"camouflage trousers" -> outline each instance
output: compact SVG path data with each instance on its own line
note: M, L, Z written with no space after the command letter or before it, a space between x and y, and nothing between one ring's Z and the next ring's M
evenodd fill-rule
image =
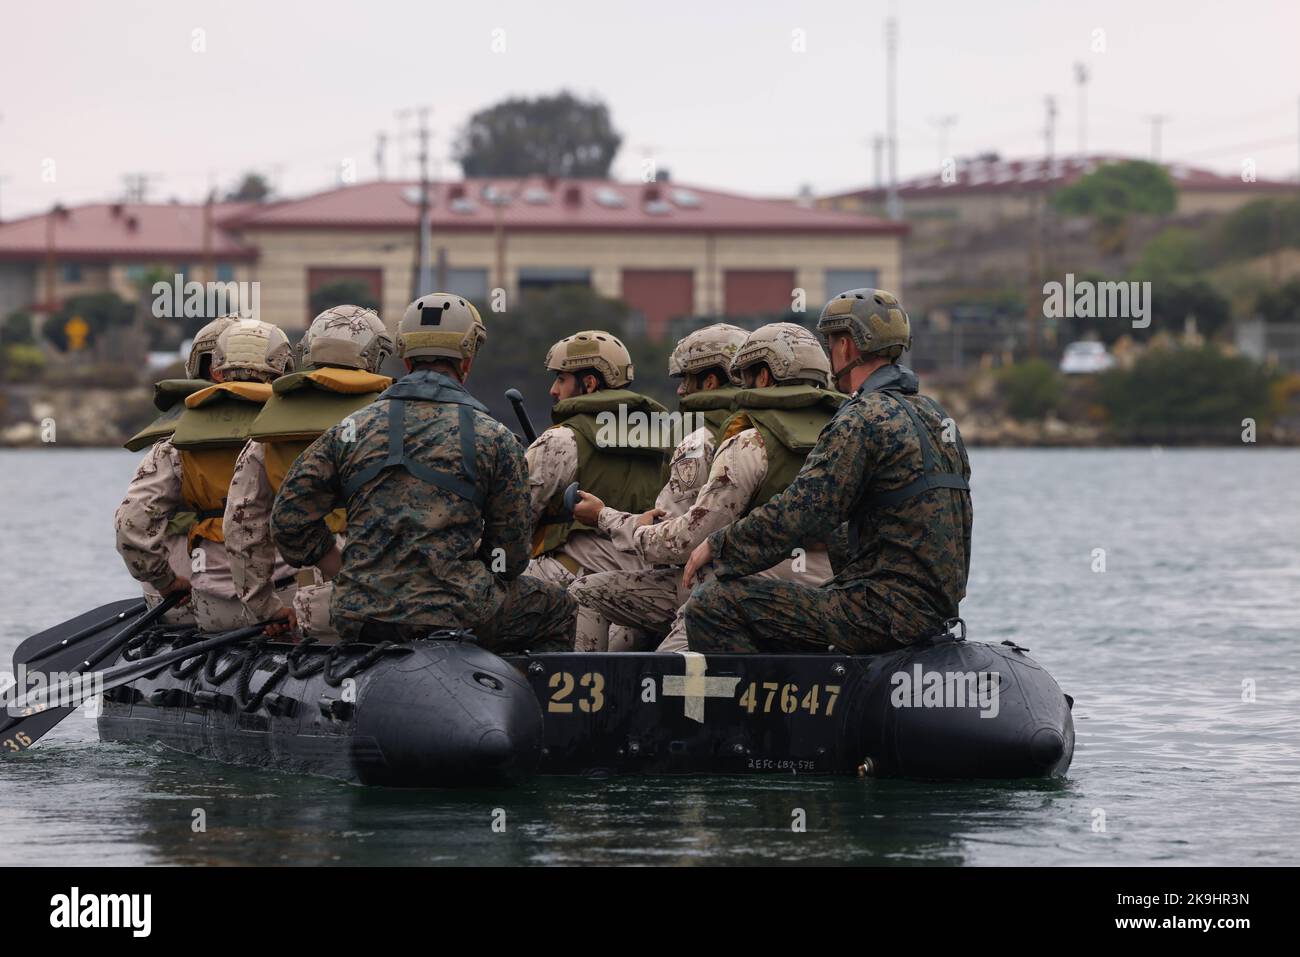
M333 590L333 583L321 580L309 585L300 585L293 597L293 606L300 635L323 643L336 643L340 637L338 632L332 625L330 614L330 606ZM316 577L320 577L319 572L315 571Z
M818 653L836 650L851 654L868 654L899 649L901 645L891 638L888 624L883 617L864 610L860 602L849 600L844 590L811 586L783 580L753 576L730 580L709 582L694 589L684 609L689 649L699 652Z
M496 653L508 653L528 650L536 652L570 651L573 646L576 604L563 587L526 575L509 581L497 581L495 587L500 599L496 612L485 621L437 625L352 619L335 615L333 623L344 641L382 636L394 641L419 637L442 627L461 627L474 632L481 646Z
M646 567L634 553L614 551L606 539L588 533L572 536L562 549L531 559L525 574L570 589L580 577L592 577L599 574L623 576ZM596 618L589 615L584 619L580 618L579 622L578 643L589 647L576 647L572 650L641 650L649 641L644 634L631 628L641 622L617 622L611 626L608 620ZM557 556L565 554L570 562L579 566L578 574Z
M684 622L678 610L687 598L687 591L681 586L682 568L673 566L635 571L602 572L578 577L568 589L578 603L575 651L650 650L653 641L667 635L657 651L684 651L687 647ZM618 626L637 630L644 638L636 637L635 631L629 648L618 644Z

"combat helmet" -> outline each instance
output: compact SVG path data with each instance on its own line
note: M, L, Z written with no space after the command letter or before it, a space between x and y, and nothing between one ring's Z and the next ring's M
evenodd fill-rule
M848 332L859 350L864 354L883 353L891 361L899 358L903 352L911 348L911 334L909 318L896 297L887 291L870 288L858 288L841 293L826 304L818 320L817 332L827 338L833 333Z
M485 326L476 307L467 300L453 293L433 292L420 297L408 305L399 324L397 339L399 356L406 359L438 357L459 360L472 358L487 338Z
M716 323L692 332L679 341L669 357L669 374L673 377L681 377L719 367L725 371L733 384L740 385L741 381L731 369L731 361L748 336L745 330L727 323Z
M547 353L545 367L550 371L576 373L589 369L599 372L610 389L624 388L634 380L634 369L629 352L620 340L607 332L599 330L588 330L566 337L553 345Z
M259 320L241 319L226 328L218 338L213 353L213 369L222 373L223 379L230 381L268 381L292 370L292 350L287 337L277 326Z
M194 336L185 365L186 376L190 379L210 379L214 353L219 336L231 325L240 321L239 315L227 315L216 319L203 326Z
M303 337L300 345L303 362L315 366L339 366L377 373L383 361L395 351L394 339L374 310L350 304L335 306L325 310L313 320Z
M829 360L817 336L807 329L795 323L779 322L761 326L749 335L732 360L731 367L733 378L740 379L744 370L760 363L766 363L778 385L800 380L811 382L822 388L828 388L831 368Z

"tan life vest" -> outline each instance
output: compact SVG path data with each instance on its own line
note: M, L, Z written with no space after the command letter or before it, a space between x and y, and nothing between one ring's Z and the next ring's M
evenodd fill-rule
M262 443L266 475L273 492L278 493L290 468L300 455L319 435L357 410L371 403L393 383L390 377L353 369L328 367L300 372L279 378L272 384L273 394L254 422L249 436L252 440ZM340 507L328 514L324 520L332 533L340 534L346 530L346 511Z
M723 440L752 427L762 436L767 464L766 478L746 508L745 514L770 500L786 488L802 468L808 454L816 444L821 431L848 397L840 393L807 385L794 385L745 390L738 393L735 402L736 411L724 426Z
M223 522L225 505L237 458L247 440L253 422L272 392L270 383L232 381L214 384L185 398L185 408L170 439L181 455L181 497L194 515L194 522L188 532L188 545L192 549L198 537L218 543L224 543Z

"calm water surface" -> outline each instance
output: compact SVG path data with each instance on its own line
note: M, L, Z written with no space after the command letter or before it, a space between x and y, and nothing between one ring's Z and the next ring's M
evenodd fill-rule
M1077 751L1067 780L1052 783L946 784L799 777L543 779L523 789L442 793L369 789L305 777L244 771L185 757L98 742L92 720L77 712L27 754L0 762L0 805L8 811L0 864L514 864L519 863L1296 864L1300 861L1300 450L976 450L973 454L976 545L965 615L973 639L1024 644L1076 700ZM138 458L128 452L52 450L0 451L0 668L22 638L89 608L137 593L113 548L112 515ZM806 812L807 832L790 831L794 808ZM206 833L191 830L196 808L206 814ZM497 808L506 814L505 834L490 828Z

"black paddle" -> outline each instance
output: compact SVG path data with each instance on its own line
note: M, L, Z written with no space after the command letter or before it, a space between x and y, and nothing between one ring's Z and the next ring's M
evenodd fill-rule
M6 709L6 717L0 725L0 751L23 751L68 716L89 694L70 706L66 701L53 708L48 702L57 698L50 687L40 692L23 695ZM173 607L189 595L185 592L178 592L168 596L97 647L77 649L89 652L69 671L72 676L83 675L154 623ZM94 684L73 677L59 687L74 683L82 686ZM43 657L66 657L66 649L63 655L55 655L58 647L51 647ZM59 671L63 669L50 667L49 671Z
M511 403L529 445L536 441L536 433L524 404L523 396L517 389L511 388L506 391L505 396Z
M147 606L143 599L137 598L113 602L84 613L32 636L22 642L13 653L14 666L36 662L50 655L63 650L91 636L104 631L144 612Z
M126 684L178 661L194 658L209 651L261 633L266 625L262 623L219 634L205 640L184 645L156 655L110 668L100 674L98 681L86 682L76 675L61 683L24 696L9 707L10 712L31 708L37 711L32 717L39 717L57 710L64 710L69 713L90 698ZM32 719L19 716L19 722L9 729L5 740L0 742L0 750L13 751L25 750L38 739L24 726ZM56 709L49 706L50 701L58 701L59 705ZM21 738L31 738L24 742Z

